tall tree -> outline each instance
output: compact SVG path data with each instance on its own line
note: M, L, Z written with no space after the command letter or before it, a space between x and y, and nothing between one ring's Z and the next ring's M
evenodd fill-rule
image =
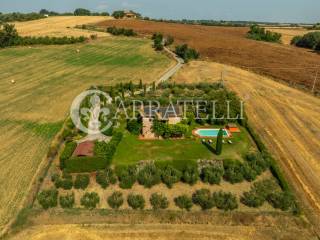
M139 85L139 89L142 89L143 87L142 79L140 79Z
M221 155L222 151L223 142L222 144L223 136L223 129L220 129L217 137L216 148L216 153L217 155Z
M157 91L156 90L156 83L154 81L152 87L153 92Z

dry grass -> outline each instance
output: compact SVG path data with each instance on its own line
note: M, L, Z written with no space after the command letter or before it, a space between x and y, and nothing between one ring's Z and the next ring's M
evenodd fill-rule
M314 32L316 30L307 30L304 28L299 27L299 28L278 27L277 27L270 27L265 29L273 32L277 32L282 34L282 39L283 44L290 45L292 39L296 36L302 36L310 32Z
M0 51L0 92L0 107L1 111L0 122L0 160L1 164L0 177L1 186L0 191L0 231L4 226L14 215L28 192L33 178L48 150L49 145L65 117L73 98L82 91L95 84L112 84L122 81L133 81L137 82L141 79L145 82L155 81L173 62L161 54L155 53L151 46L151 42L145 40L121 38L108 38L85 44L81 44L69 46L50 46L26 48L11 48ZM11 84L11 80L15 80L15 84ZM75 52L80 48L80 53Z
M92 240L98 240L121 240L148 240L150 239L165 240L186 239L184 240L199 239L239 240L244 240L253 239L257 240L278 239L297 239L302 238L306 239L311 237L309 233L303 230L298 230L297 228L293 228L273 230L272 228L255 226L225 226L203 225L167 224L140 224L134 225L116 224L94 225L88 226L72 225L46 225L33 227L17 235L11 239L38 240L73 239Z
M16 22L15 24L19 33L23 36L72 36L76 37L80 36L84 36L89 37L92 33L91 31L79 29L74 29L75 25L91 24L99 22L107 19L111 19L111 17L99 16L59 16L55 17L51 17L43 19L25 22ZM109 34L100 32L94 32L99 36L109 36Z
M233 67L224 66L220 64L203 62L193 62L176 76L174 81L181 82L193 82L202 79L210 81L216 81L220 79L221 69L226 69L224 76L226 86L237 93L246 103L246 110L253 126L257 129L260 135L267 144L272 153L276 156L296 190L298 190L300 199L304 200L305 206L316 219L319 223L320 209L320 111L320 99L253 73Z

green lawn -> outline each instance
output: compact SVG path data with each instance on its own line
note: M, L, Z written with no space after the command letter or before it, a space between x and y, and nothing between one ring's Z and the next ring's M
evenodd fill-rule
M241 133L234 134L233 139L232 137L233 144L224 143L223 147L223 151L222 155L218 156L214 154L210 151L202 144L200 139L167 140L139 140L138 137L126 132L125 131L123 139L118 147L113 160L114 165L122 165L133 164L137 162L145 160L162 161L191 161L195 162L199 159L237 159L241 160L244 154L248 152L253 146L246 132L243 128ZM212 146L215 147L215 142Z

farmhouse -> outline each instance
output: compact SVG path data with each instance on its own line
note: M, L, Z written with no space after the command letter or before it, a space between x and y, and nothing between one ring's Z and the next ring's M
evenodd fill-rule
M157 108L153 106L151 106L143 107L140 112L142 119L143 126L142 131L142 136L146 138L153 138L155 137L153 133L152 132L152 124L155 118L156 119L160 121L166 122L169 124L176 124L181 122L182 118L182 110L180 106L176 105L169 105L169 106Z
M124 11L124 18L131 19L136 19L137 17L138 16L134 13L130 11Z
M86 141L77 145L77 146L73 154L74 157L93 157L94 155L94 142L90 141Z

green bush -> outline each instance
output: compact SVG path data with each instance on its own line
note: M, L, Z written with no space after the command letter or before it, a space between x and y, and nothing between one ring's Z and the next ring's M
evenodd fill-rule
M186 62L187 62L193 59L198 59L200 55L195 49L189 48L187 44L182 44L184 45L180 45L176 46L176 48L175 53L180 57Z
M255 24L250 27L250 30L247 35L248 38L253 39L258 41L262 41L271 42L281 43L281 39L282 35L279 33L275 33L270 31L266 31L265 28L263 28L259 26L256 24Z
M229 182L233 184L242 182L244 179L243 172L244 174L244 169L243 165L240 161L236 160L225 160L223 161L224 169L224 179Z
M224 171L223 167L216 166L210 166L202 169L201 174L201 178L204 183L215 184L220 184L222 176L224 175Z
M54 183L56 188L61 188L67 190L68 190L72 189L73 185L73 181L72 176L63 172L62 179L58 174L54 174L51 179Z
M127 168L123 169L117 171L117 175L119 180L119 184L120 188L125 189L131 189L134 183L136 182L137 178L137 171L135 166L128 166Z
M154 210L163 209L164 209L168 208L169 204L169 202L167 198L163 195L161 194L153 193L150 198L150 202Z
M142 209L140 210L144 209L145 205L145 201L142 195L138 195L130 194L128 197L127 201L129 206L134 209L136 210L137 209Z
M240 200L243 204L247 205L247 206L256 208L262 206L265 201L265 200L262 196L258 195L255 191L250 191L248 192L244 192Z
M267 200L273 207L277 209L281 209L283 211L287 211L291 208L295 206L295 202L294 198L292 194L288 192L272 192L267 198Z
M264 158L262 154L258 152L251 152L246 155L246 159L248 163L249 166L259 175L263 172L267 170L270 166L270 163L268 158L266 157Z
M65 161L65 168L68 172L72 173L76 173L93 172L99 170L104 169L108 166L108 162L106 162L104 158L98 157L73 157Z
M198 205L203 209L201 210L205 210L213 208L215 205L215 203L212 195L208 189L199 189L201 190L197 190L194 194L193 192L192 199L193 203Z
M148 188L150 188L155 185L160 183L161 181L161 173L157 167L155 165L149 164L150 165L146 165L143 169L139 171L138 175L138 179L137 177L139 184L140 184Z
M235 195L231 193L226 193L221 191L219 192L214 192L213 195L213 199L216 207L225 211L230 211L235 209L239 207L238 206L237 199Z
M275 182L271 179L266 179L254 183L249 192L245 192L241 198L241 202L246 205L250 207L258 207L262 206L271 193L276 192L278 187L279 188Z
M199 179L199 173L197 167L198 166L189 166L183 171L182 180L186 183L187 183L191 185L194 185Z
M90 176L86 174L80 174L78 175L77 175L74 183L74 187L77 189L83 189L83 190L87 188L90 182Z
M293 39L291 43L292 44L294 44L299 47L307 48L312 49L316 49L316 47L320 42L320 32L310 32L301 37L302 36L298 36Z
M115 175L112 169L109 168L103 171L98 171L96 175L96 182L104 189L105 189L111 184L115 184L117 180Z
M75 142L68 142L68 144L67 142L63 151L60 156L60 169L64 169L65 167L65 163L70 157L71 159L71 157L77 146L77 143Z
M52 189L42 191L38 194L37 199L40 205L45 209L46 209L58 206L57 205L58 197L58 192L56 189L52 188Z
M100 198L98 194L94 192L89 193L88 191L87 193L85 193L82 197L80 201L82 206L83 206L88 209L92 209L96 208L96 205L100 202Z
M182 195L180 196L179 196L175 198L174 197L174 201L176 205L177 206L181 209L185 209L189 212L193 205L192 199L188 196L186 195Z
M60 206L63 208L71 208L73 207L75 202L75 197L73 192L72 194L68 194L64 196L60 196L59 198Z
M127 37L131 36L135 36L138 34L132 29L119 28L112 26L114 27L109 27L107 28L107 32L113 35L118 36L120 35L129 36Z
M112 194L112 195L108 197L107 201L110 207L114 209L119 209L119 207L121 207L124 201L123 196L124 195L120 192L117 191Z
M162 172L161 176L162 180L163 183L167 185L168 188L172 188L173 184L179 182L181 179L182 173L178 170L170 166L167 166Z
M139 135L140 134L142 129L142 125L141 121L135 120L128 120L127 123L127 130L133 134L135 135Z

